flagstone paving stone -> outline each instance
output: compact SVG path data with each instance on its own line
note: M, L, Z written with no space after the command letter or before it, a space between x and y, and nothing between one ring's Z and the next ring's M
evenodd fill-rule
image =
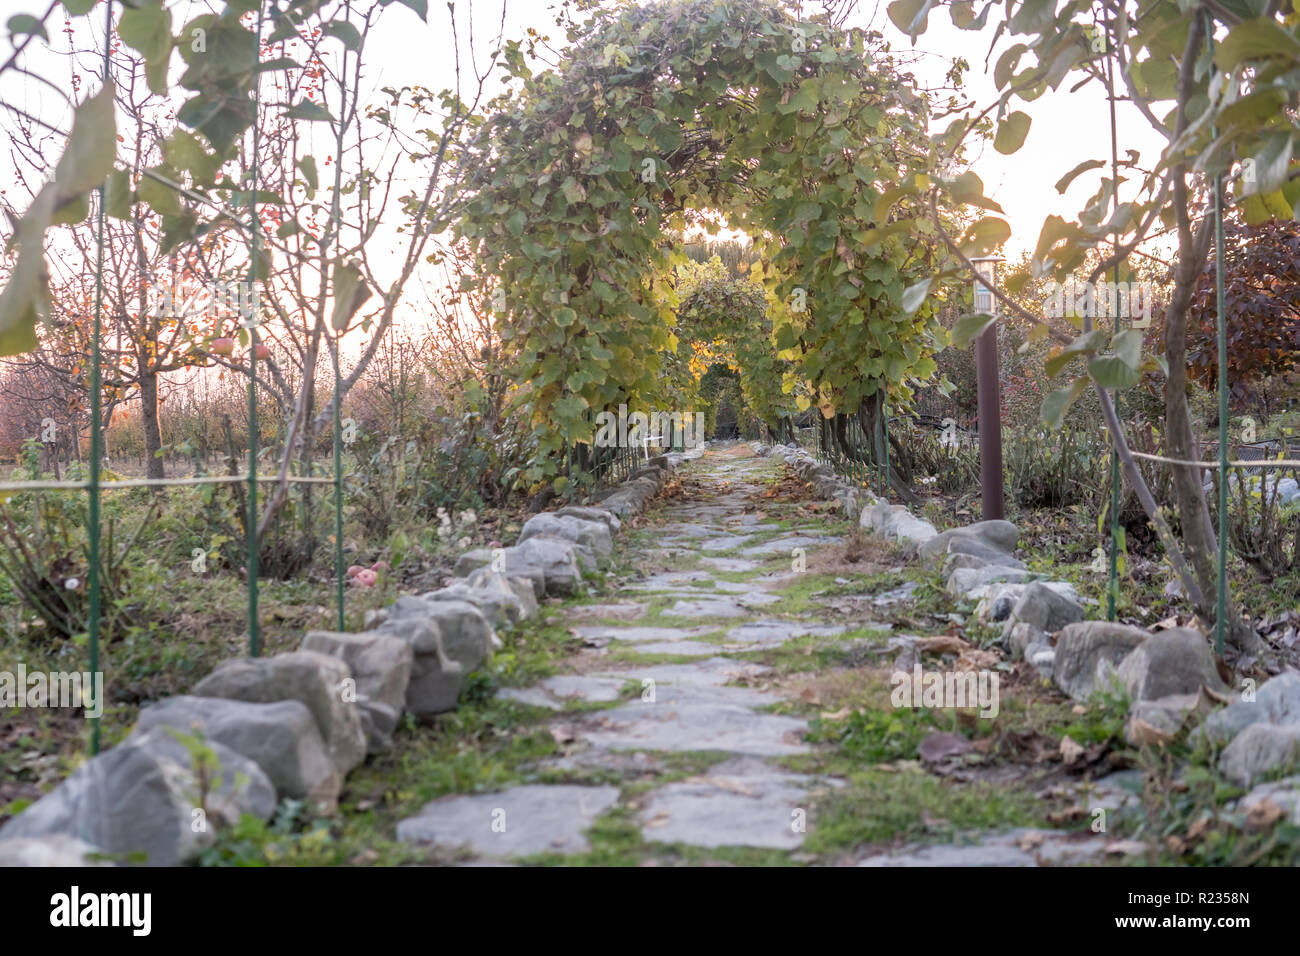
M778 652L789 642L812 637L855 661L912 669L918 637L870 621L869 609L910 601L916 583L874 590L864 582L861 596L828 595L799 621L772 609L799 578L784 568L764 571L797 547L809 553L842 540L812 527L773 533L775 506L758 497L781 470L776 459L712 456L689 463L690 496L656 501L645 516L652 534L627 558L650 573L626 579L603 604L573 608L566 622L581 644L568 659L579 673L549 676L528 687L503 688L499 696L555 711L544 724L556 744L555 752L529 766L550 783L527 783L491 792L457 795L435 800L397 826L399 840L468 848L483 865L541 854L582 854L591 850L591 828L601 815L617 811L618 827L634 827L645 846L680 845L800 854L817 826L818 799L848 786L843 779L786 768L782 761L818 751L806 738L810 720L778 711L788 697L776 668L735 655ZM1022 828L936 845L870 846L827 862L875 866L1023 866L1098 861L1106 838ZM637 655L671 655L691 659L674 663L637 663ZM877 626L879 635L845 638L846 632ZM717 577L747 575L741 582Z

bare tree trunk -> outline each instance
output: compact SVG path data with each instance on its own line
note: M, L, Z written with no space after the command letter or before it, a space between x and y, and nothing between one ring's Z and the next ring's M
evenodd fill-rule
M141 417L144 436L146 463L146 477L152 479L162 479L165 473L163 460L160 453L162 446L158 406L158 381L156 372L142 363L139 378L141 409Z

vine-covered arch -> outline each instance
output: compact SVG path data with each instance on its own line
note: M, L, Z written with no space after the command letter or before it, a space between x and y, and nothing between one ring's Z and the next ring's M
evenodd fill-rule
M506 48L506 65L520 86L496 100L459 231L477 256L479 289L502 313L498 326L532 407L539 452L530 477L545 480L563 469L563 450L590 440L592 412L655 398L662 354L677 349L672 329L676 299L668 271L682 255L665 237L714 210L728 227L749 234L762 260L758 271L770 300L775 354L791 364L784 387L826 414L857 414L882 387L907 394L907 380L932 374L937 325L923 296L904 294L936 271L933 251L914 220L901 221L907 197L928 184L927 103L868 35L815 20L800 21L775 0L678 0L653 5L592 10L588 21L569 30L570 46L559 66L534 75L518 45Z

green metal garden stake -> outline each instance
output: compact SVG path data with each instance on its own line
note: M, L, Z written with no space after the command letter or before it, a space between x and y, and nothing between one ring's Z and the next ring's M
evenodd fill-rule
M99 671L99 648L101 608L100 551L101 458L102 454L101 416L101 354L103 290L105 209L105 185L98 186L96 287L90 387L91 449L88 512L88 555L87 586L89 594L88 631L89 669L92 683ZM106 88L110 81L110 56L112 36L112 3L106 5L104 58L102 82ZM101 726L99 717L92 717L91 722L90 752L93 757L100 751Z
M248 616L250 657L260 657L260 635L258 613L258 580L259 576L257 482L259 443L257 412L257 330L255 324L250 330L250 381L248 395L249 423L248 512L247 535L248 567ZM253 124L252 173L249 195L250 239L250 266L249 273L250 291L256 282L258 273L258 238L261 230L256 208L257 186L257 160L260 142L260 129L256 119ZM256 33L256 55L259 61L263 21L263 14L259 3ZM254 84L253 117L258 117L260 110L260 80Z

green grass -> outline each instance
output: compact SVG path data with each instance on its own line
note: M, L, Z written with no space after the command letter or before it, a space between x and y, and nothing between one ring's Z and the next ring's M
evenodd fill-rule
M893 773L873 769L854 774L843 788L831 788L815 806L805 848L810 852L824 854L906 842L943 842L955 840L964 832L1042 825L1045 803L1029 790L984 782L965 784L939 778L917 770L906 769Z

